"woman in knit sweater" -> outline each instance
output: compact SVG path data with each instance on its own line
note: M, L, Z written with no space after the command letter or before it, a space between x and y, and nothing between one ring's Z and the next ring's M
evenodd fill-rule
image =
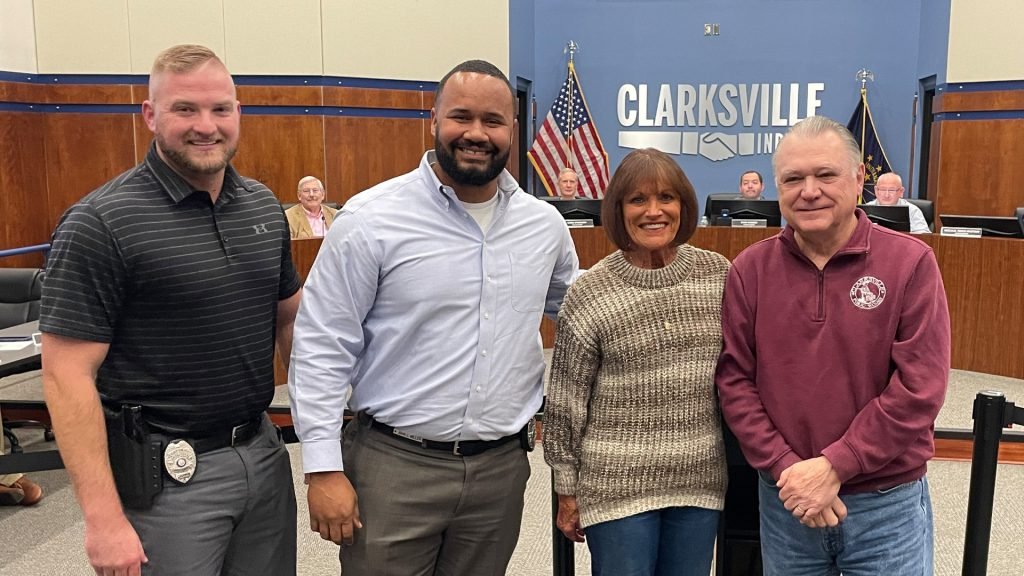
M544 422L544 456L554 472L554 487L559 499L557 526L571 540L589 543L594 575L709 575L719 514L723 506L726 487L726 466L713 375L721 344L720 314L723 289L729 263L723 256L684 244L695 231L698 213L694 189L677 163L662 152L647 148L627 154L608 186L601 215L609 238L619 248L575 282L567 294L559 316Z

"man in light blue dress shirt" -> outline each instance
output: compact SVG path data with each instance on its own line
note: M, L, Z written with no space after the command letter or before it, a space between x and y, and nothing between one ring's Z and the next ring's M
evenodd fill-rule
M342 546L340 554L345 574L503 575L518 538L525 486L530 473L523 432L542 402L544 361L538 330L543 313L554 317L579 264L565 223L553 207L522 191L505 167L515 127L513 94L505 75L486 61L468 61L456 67L439 82L431 115L435 149L426 153L417 169L360 193L345 204L329 232L307 280L295 329L289 381L293 415L307 478L311 529ZM342 417L346 402L358 416L342 433Z
M866 204L870 205L904 206L908 207L912 234L929 233L930 229L921 209L903 198L904 190L901 177L897 173L889 172L878 177L875 188L876 199Z

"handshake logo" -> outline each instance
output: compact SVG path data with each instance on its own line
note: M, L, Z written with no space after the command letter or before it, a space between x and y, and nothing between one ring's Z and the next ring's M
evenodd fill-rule
M717 162L731 158L737 154L737 136L718 132L701 134L699 141L699 154L710 160Z
M673 155L698 155L714 162L720 162L738 156L750 156L760 154L771 154L784 133L759 133L749 132L733 134L718 131L714 132L676 132L620 131L618 141L619 146L627 149L654 148Z

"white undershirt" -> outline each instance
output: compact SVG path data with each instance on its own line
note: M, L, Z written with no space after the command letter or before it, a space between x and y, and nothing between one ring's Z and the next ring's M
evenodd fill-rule
M498 194L496 193L487 201L480 203L474 203L460 202L465 209L476 222L484 234L488 231L495 212L498 201Z

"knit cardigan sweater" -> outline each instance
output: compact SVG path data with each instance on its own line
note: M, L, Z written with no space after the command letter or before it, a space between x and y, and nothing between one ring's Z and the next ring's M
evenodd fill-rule
M560 495L575 495L583 527L662 508L684 506L722 510L726 485L726 463L713 375L721 347L721 301L729 263L722 255L682 244L672 264L654 271L630 265L619 250L602 260L574 283L565 299L559 315L544 422L543 439L545 458L554 471L554 489Z

